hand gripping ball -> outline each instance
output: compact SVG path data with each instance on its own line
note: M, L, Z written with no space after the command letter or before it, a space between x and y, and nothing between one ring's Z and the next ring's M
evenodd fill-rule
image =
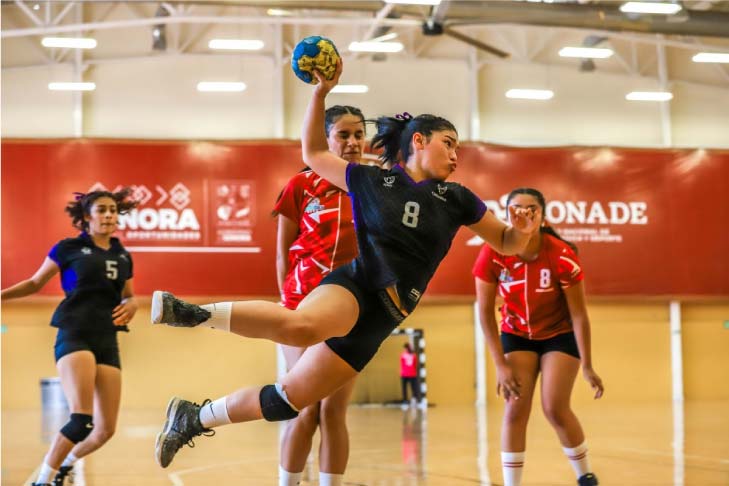
M313 69L317 69L328 79L332 79L335 73L337 63L340 58L339 54L334 44L330 39L319 36L310 36L305 38L296 45L292 54L291 65L296 76L305 82L311 84L316 84L319 82L312 73Z

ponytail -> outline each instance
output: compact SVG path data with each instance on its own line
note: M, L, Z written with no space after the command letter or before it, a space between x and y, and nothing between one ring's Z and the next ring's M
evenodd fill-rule
M396 164L401 160L406 162L410 155L410 144L414 133L422 133L429 141L433 132L448 130L457 131L452 123L444 118L428 114L424 114L414 117L406 111L393 117L382 116L375 120L377 133L372 140L372 149L384 149L380 158L385 162Z

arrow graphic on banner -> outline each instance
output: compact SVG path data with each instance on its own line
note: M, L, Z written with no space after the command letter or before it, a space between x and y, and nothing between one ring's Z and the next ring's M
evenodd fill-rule
M159 206L168 198L168 194L161 186L157 185L156 184L155 188L161 195L159 199L156 201L156 205Z

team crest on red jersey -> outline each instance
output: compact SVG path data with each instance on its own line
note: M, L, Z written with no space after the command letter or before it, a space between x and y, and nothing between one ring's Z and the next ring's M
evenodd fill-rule
M319 198L314 198L309 202L305 208L304 212L307 214L315 213L321 211L326 208L324 208L324 207L320 202Z
M500 274L499 277L499 281L502 282L511 282L513 281L513 277L506 268L502 269Z

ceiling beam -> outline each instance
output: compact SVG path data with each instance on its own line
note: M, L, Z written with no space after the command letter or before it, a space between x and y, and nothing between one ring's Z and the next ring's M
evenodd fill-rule
M67 25L28 28L8 30L3 30L0 35L1 38L8 38L38 35L43 35L93 30L101 30L129 28L162 24L172 25L177 24L197 24L201 23L218 24L251 24L290 25L329 25L334 26L371 25L372 18L322 17L296 18L292 17L244 16L217 17L213 16L176 16L174 17L167 17L121 20L102 22L83 23ZM381 25L395 26L420 26L421 22L414 19L403 19L385 18L380 21Z
M26 4L21 0L15 0L15 5L17 5L24 14L30 19L32 23L38 26L43 26L44 24Z

